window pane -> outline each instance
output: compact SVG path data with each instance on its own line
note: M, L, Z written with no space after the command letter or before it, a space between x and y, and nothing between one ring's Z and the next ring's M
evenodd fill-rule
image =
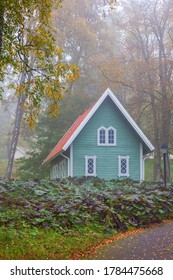
M126 174L127 172L127 159L121 159L121 174Z
M91 158L89 159L88 160L88 174L93 174L94 172L94 160L95 159Z
M113 129L109 129L108 132L108 143L110 144L114 144L114 130Z
M105 129L101 129L100 132L100 144L105 144L106 140L106 136Z

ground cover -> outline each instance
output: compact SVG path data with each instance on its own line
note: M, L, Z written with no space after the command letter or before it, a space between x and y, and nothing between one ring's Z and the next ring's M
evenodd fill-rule
M26 182L20 181L15 181L7 182L1 178L0 183L0 259L71 259L78 255L83 259L89 250L98 244L102 240L118 233L137 228L144 227L151 223L160 222L164 219L169 219L173 217L173 186L169 184L166 188L162 184L143 182L142 184L129 180L120 181L116 180L108 181L92 178L88 179L84 178L78 179L73 178L54 181L38 180L30 180Z

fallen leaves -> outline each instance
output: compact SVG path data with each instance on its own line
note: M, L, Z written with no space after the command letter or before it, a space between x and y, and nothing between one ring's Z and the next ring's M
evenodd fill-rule
M124 238L130 235L136 234L145 230L143 229L139 228L141 229L136 229L132 230L122 233L117 234L111 237L112 238L104 239L100 240L96 245L91 248L90 248L84 253L76 252L72 254L70 259L77 260L83 259L90 258L97 253L97 251L105 246L107 246L111 244L111 243L123 238Z

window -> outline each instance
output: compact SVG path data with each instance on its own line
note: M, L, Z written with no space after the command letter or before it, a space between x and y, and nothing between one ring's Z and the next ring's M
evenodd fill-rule
M56 164L53 168L53 177L54 179L58 178L58 170L59 172L58 168L58 164Z
M124 176L128 177L130 176L129 171L129 156L119 156L118 159L118 164L119 170L118 174L119 178L120 176Z
M106 129L102 128L101 130L100 128L99 134L100 132L99 136L99 140L100 144L105 144L106 142Z
M85 176L96 176L96 156L85 156Z
M106 127L100 127L97 132L97 144L100 146L116 146L116 130L112 127L104 128Z
M59 177L62 178L66 178L66 170L67 172L66 168L66 164L65 160L61 160L63 161L60 161L59 166Z
M115 142L115 130L111 128L109 129L108 130L108 144L114 144Z

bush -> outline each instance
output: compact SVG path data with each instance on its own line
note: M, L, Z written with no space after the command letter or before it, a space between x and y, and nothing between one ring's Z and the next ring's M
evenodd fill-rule
M46 229L52 229L62 232L66 232L73 228L78 230L90 223L96 224L106 230L111 229L122 231L132 227L143 227L152 222L159 222L165 219L173 218L173 188L171 184L165 188L163 185L156 183L145 183L140 184L131 180L117 181L113 180L109 181L101 180L97 178L79 178L70 178L65 180L49 181L45 180L15 181L7 182L0 179L0 226L11 226L17 228L27 224L34 227L38 227Z

